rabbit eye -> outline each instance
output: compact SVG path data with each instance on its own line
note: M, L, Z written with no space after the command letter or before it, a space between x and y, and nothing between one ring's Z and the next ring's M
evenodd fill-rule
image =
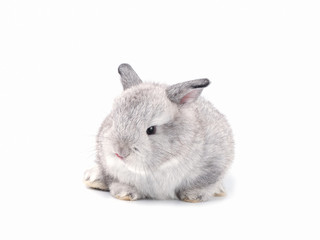
M156 133L156 126L152 126L148 128L146 132L147 132L148 135L152 135Z

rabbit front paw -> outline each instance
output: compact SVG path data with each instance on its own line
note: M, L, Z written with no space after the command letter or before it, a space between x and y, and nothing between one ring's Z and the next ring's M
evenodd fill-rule
M110 192L112 196L118 199L128 201L134 201L139 199L143 197L137 192L135 188L132 187L125 184L119 183L112 183L110 186Z
M87 187L97 189L106 191L109 190L108 186L104 183L103 178L103 174L102 176L101 171L98 166L95 166L85 171L84 176L84 183Z
M178 192L177 197L181 200L187 202L196 203L206 201L213 197L208 190L209 189L187 189L189 190L185 190Z
M215 184L207 187L196 189L187 189L178 191L177 196L182 201L195 203L200 202L207 201L213 198L214 197L222 197L226 195L225 192L223 185L221 183L217 183Z
M203 196L198 194L199 193L184 192L180 194L179 194L178 198L182 201L193 203L195 203L202 202L203 200Z

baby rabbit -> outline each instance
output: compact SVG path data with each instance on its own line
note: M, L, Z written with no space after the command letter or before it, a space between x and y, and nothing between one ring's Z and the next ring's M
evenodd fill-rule
M88 187L110 191L111 195L122 200L134 200L147 198L156 199L178 199L189 202L207 201L213 197L223 195L222 180L233 159L234 153L234 144L231 129L224 116L215 109L211 103L200 97L202 90L210 84L209 79L199 79L168 86L163 84L143 83L129 64L121 64L118 69L124 91L114 101L111 113L106 118L100 128L97 138L97 151L96 166L86 171L84 178L85 183Z

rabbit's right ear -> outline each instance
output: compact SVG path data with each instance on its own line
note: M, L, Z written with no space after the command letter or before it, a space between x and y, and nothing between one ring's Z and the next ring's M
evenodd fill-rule
M173 102L178 104L182 104L194 102L200 95L203 89L203 88L207 87L210 83L211 82L207 79L198 79L194 80L181 83L176 84L168 87L166 90L167 97Z
M118 71L121 77L121 82L123 86L123 89L126 90L126 89L139 84L142 83L142 82L138 75L137 74L129 64L123 63L125 64L121 64L118 68Z

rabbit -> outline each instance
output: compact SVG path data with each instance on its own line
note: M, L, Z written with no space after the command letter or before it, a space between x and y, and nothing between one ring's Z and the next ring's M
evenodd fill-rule
M212 104L199 95L211 82L207 79L199 79L180 83L169 86L164 84L144 83L129 64L121 64L118 69L124 92L114 100L112 110L103 122L97 135L96 146L97 155L94 167L85 172L84 181L88 187L108 191L112 196L121 200L156 199L162 200L167 199L177 199L188 202L198 202L207 201L216 196L221 196L225 194L222 184L222 180L234 157L234 143L232 131L225 117L214 108Z

